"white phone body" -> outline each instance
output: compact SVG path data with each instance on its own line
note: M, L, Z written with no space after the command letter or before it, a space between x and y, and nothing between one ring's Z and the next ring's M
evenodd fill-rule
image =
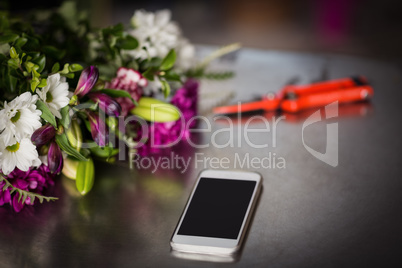
M173 250L181 252L221 255L229 255L234 254L240 249L262 186L262 178L260 174L252 172L237 171L209 170L204 170L199 175L171 239L170 243ZM207 218L209 211L213 211L212 215L212 219ZM220 220L215 222L219 226L215 227L213 216ZM198 212L201 218L196 218ZM229 218L232 221L226 222ZM222 191L218 189L226 189ZM216 230L212 228L220 228Z

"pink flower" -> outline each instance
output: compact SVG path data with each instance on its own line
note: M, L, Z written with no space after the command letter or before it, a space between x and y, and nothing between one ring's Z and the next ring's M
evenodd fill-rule
M117 103L114 99L107 95L102 93L92 93L88 94L89 98L95 102L98 103L100 109L102 109L107 115L112 116L118 117L119 116L121 112L121 108L118 102Z
M122 67L118 69L115 79L114 77L110 82L106 83L105 87L107 88L125 90L130 93L131 97L135 100L138 101L141 96L143 92L143 88L147 86L148 82L141 74L141 73L133 69L130 69ZM125 117L134 106L132 102L129 98L120 97L115 99L120 105L122 109L122 115Z
M183 87L177 90L171 101L172 104L179 108L181 112L182 112L186 122L187 122L193 117L197 114L198 91L199 83L193 79L189 79L184 83ZM193 120L190 127L194 126L197 121Z
M92 112L88 112L87 114L90 125L91 133L93 139L99 146L103 147L107 145L109 140L108 130L105 121L100 117L98 113Z
M63 160L62 153L60 148L55 141L52 141L50 144L48 152L48 163L49 171L53 174L59 174L63 168Z
M89 66L83 70L80 76L74 95L77 95L78 97L82 97L84 96L93 88L97 81L99 76L99 72L96 66Z
M48 153L47 156L48 166L51 173L59 174L63 167L63 159L60 147L56 143L54 138L56 133L54 127L49 124L45 124L45 125L35 131L31 137L32 142L37 146L37 148L49 143Z
M15 187L23 190L41 194L48 188L54 184L54 175L51 174L48 167L42 164L38 169L32 169L32 168L25 172L18 169L16 169L7 176L7 180ZM18 192L11 194L11 189L10 187L4 191L0 191L0 206L8 204L17 212L21 211L25 205L33 205L29 197L25 200L24 204L21 200L18 203L19 196ZM5 183L3 180L0 184L1 189L4 187Z
M54 127L53 126L49 124L45 124L45 125L41 127L34 132L31 137L31 141L38 147L42 146L46 144L54 138L56 132Z

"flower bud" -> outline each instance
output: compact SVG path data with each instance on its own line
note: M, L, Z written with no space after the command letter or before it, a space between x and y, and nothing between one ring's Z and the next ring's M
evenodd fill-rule
M79 161L68 157L64 160L64 165L62 171L62 172L67 178L75 180L76 178Z
M38 148L38 152L40 156L44 156L48 154L49 146L47 145L43 145Z
M107 145L108 143L108 133L105 122L99 117L99 114L92 112L88 112L88 119L90 124L91 132L92 137L97 144L102 147Z
M82 134L82 133L79 125L77 121L78 120L72 120L70 125L66 132L67 137L70 144L78 151L80 151L82 144L82 139L83 141Z
M55 141L50 142L50 146L48 152L48 167L51 173L55 174L59 174L63 168L63 160L62 153L60 148Z
M38 147L45 145L47 143L54 138L55 134L55 130L53 126L49 124L45 124L45 125L41 127L34 132L31 137L31 141Z
M88 95L91 100L98 103L100 109L102 109L107 115L112 116L118 117L120 115L121 111L121 106L114 99L107 95L102 93L91 93Z
M142 97L139 101L136 107L129 112L151 122L170 122L177 121L182 115L179 109L175 106L153 98L147 97Z
M114 117L108 117L106 120L106 122L107 126L111 129L109 130L115 131L116 131L116 130L118 126L118 119Z
M74 95L77 95L78 97L82 97L88 93L94 86L98 79L99 75L98 69L94 66L90 66L85 69L82 72L79 79L76 90L75 89Z

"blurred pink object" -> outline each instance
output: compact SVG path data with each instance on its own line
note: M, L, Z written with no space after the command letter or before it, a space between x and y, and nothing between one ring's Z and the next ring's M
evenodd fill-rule
M320 0L315 2L316 10L316 25L320 41L327 46L335 46L344 45L348 40L352 25L354 16L355 9L358 3L358 0Z
M131 97L135 100L138 101L141 96L143 92L143 88L147 86L148 82L146 78L144 78L137 70L122 67L117 70L116 77L111 80L111 82L106 82L105 88L125 90L130 93ZM120 97L115 99L120 105L122 109L122 115L125 117L134 106L132 102L129 98Z

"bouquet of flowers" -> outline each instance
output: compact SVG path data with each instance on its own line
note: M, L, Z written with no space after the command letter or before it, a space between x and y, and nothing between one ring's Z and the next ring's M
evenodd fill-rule
M195 60L195 48L181 34L179 27L170 20L170 12L166 10L152 13L140 10L135 12L128 27L119 24L102 29L92 29L84 13L76 10L74 3L66 1L60 8L31 14L24 18L16 18L2 10L0 14L0 206L6 205L18 212L26 205L32 205L36 202L52 201L58 198L45 195L59 173L76 180L76 188L83 196L91 190L95 179L94 159L112 162L117 159L124 160L134 150L143 156L157 150L156 145L168 145L179 137L185 140L189 135L188 129L196 124L193 118L197 111L198 78L229 78L233 73L207 73L206 66L211 60L239 48L237 44L222 48L200 63Z

